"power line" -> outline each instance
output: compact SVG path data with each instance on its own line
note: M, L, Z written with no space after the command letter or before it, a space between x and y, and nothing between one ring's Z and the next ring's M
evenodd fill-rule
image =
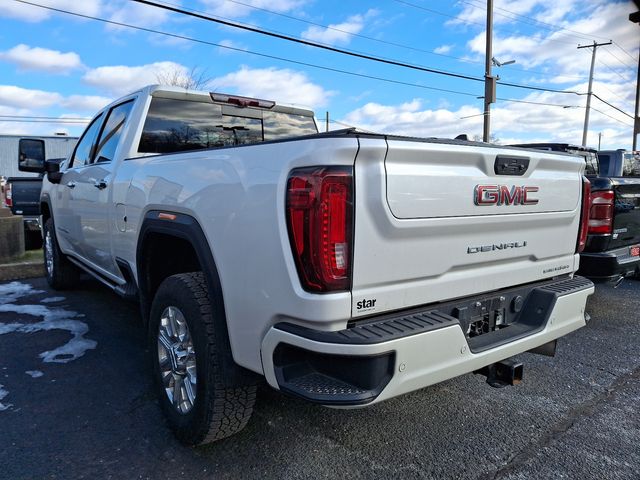
M566 108L583 108L585 107L574 105L567 105L559 104L544 102L539 102L523 100L506 98L495 98L501 101L518 103L538 105L546 106L550 106Z
M330 46L278 33L272 32L259 28L221 19L176 7L147 0L131 0L131 1L192 17L247 31L304 45L367 60L420 71L448 76L472 81L484 82L484 79L454 72L449 72L393 60L387 59Z
M481 62L445 54L408 45L384 40L357 33L326 25L290 15L245 3L235 0L225 0L251 9L264 12L273 15L285 18L310 25L319 27L345 34L351 36L379 43L427 54L454 59L460 61L467 63L479 63ZM187 10L198 13L204 13L203 11L195 9L183 7ZM163 3L173 6L178 6L178 5L168 2Z
M152 6L201 19L266 35L351 56L383 63L431 73L480 82L485 82L482 78L418 66L358 53L291 37L277 33L269 32L255 27L243 25L219 19L171 6L159 4L146 0L130 0L135 2ZM152 29L140 27L77 13L62 9L42 5L24 0L13 0L17 2L77 16L96 20L116 25L129 27L153 33L171 36L175 38L179 38L246 53L326 70L395 83L451 93L456 93L466 95L473 95L468 93L442 89L377 77L354 73L328 67L324 67L304 62L300 62L280 57L233 47ZM516 88L567 94L578 94L577 92L502 82L498 82L499 84Z
M617 47L633 60L635 61L636 59L635 57L619 44L615 41L613 41L613 44Z
M592 40L595 38L608 39L608 38L596 35L588 34L569 29L553 24L541 21L528 16L524 15L499 7L495 7L494 10L500 10L511 15L502 14L498 12L493 12L497 15L517 20L516 16L530 21L528 22L519 19L520 22L535 26L540 24L546 27L540 27L553 32L565 31L573 33L576 38L583 37L583 39ZM487 9L467 0L461 0L462 3L468 4L477 9L485 10Z
M460 22L471 25L476 25L480 26L484 28L485 24L480 22L476 22L471 20L462 19L457 16L448 14L419 5L403 0L393 0L393 1L418 9L430 12L439 15L451 18ZM573 45L575 42L571 42L554 39L546 39L549 41L569 45ZM504 31L515 35L519 35L520 33L513 30L505 29L501 29Z
M484 79L468 75L434 69L430 68L382 58L338 48L292 37L277 33L269 32L259 28L240 24L219 19L180 8L162 4L148 0L130 0L134 2L151 6L181 14L244 30L293 42L359 58L392 65L431 73L480 82L484 82ZM519 88L558 93L566 93L577 94L577 92L530 86L526 85L502 82L497 82L503 85Z
M617 75L623 80L624 80L625 82L629 80L626 78L621 74L613 68L606 63L599 59L598 58L597 62L602 65L604 66L613 73Z
M34 120L22 119L6 119L0 118L0 123L8 122L13 123L37 123L60 124L80 125L84 125L89 122L68 121L57 120L40 120L32 119Z
M627 101L627 99L623 97L606 86L599 78L595 77L594 78L595 81L599 82L598 88L603 88L613 95L620 99L620 100Z
M593 110L622 124L628 127L633 128L633 125L627 124L627 123L616 118L612 116L593 107L590 108L593 109Z
M505 82L497 81L498 84L511 87L531 90L547 92L565 94L583 95L585 94L574 91L568 90L561 90L542 87L537 87L526 85Z
M86 122L90 121L90 118L74 117L62 117L42 116L32 115L34 116L20 115L16 115L4 114L0 116L2 118L28 119L41 119L56 120L73 121Z
M622 60L611 51L610 49L606 48L604 49L615 59L623 65L628 68L632 69L635 68Z
M42 5L24 0L13 0L17 2L34 6L87 19L95 20L100 22L166 36L173 38L184 40L253 55L285 62L357 77L381 81L389 83L461 95L474 97L478 98L476 94L434 87L365 74L358 73L320 65L299 61L277 56L230 46L186 36L149 28L136 26L124 23L69 11L62 9Z
M634 118L633 115L627 113L621 109L605 100L598 96L597 94L593 93L592 95L596 98L610 107L627 116L632 119Z
M261 7L254 6L237 0L224 0L255 10L260 11L307 24L346 34L355 37L375 42L405 49L418 52L451 59L466 63L481 64L484 62L446 54L419 48L404 44L383 40L333 27L271 10ZM201 14L206 13L200 10L185 7L169 2L164 2L164 4L174 7L183 8L188 11ZM509 69L529 73L547 74L545 72L528 69L521 69L513 66ZM572 75L563 75L563 77L583 80L587 77ZM425 10L432 11L452 18L456 17L425 8ZM410 4L401 0L395 0L401 3ZM229 21L229 18L219 17L219 18ZM282 34L282 32L273 31L271 32ZM256 28L254 25L248 25Z

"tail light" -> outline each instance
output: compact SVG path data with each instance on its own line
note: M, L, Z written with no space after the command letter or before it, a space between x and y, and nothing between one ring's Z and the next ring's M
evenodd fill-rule
M576 252L579 253L584 250L586 243L588 231L588 224L591 201L591 183L587 178L583 176L582 193L582 203L579 234Z
M591 196L592 197L588 225L589 225L588 232L590 234L612 234L614 206L614 193L611 189L606 191L593 192Z
M7 207L11 207L13 206L12 201L12 194L11 185L12 184L8 183L5 186L5 203Z
M353 177L351 168L339 167L314 167L293 170L288 180L286 206L286 211L289 235L297 270L304 290L314 292L328 292L349 290L351 283L351 261L353 222Z

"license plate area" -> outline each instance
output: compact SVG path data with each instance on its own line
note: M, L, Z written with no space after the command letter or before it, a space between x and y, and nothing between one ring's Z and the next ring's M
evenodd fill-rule
M523 307L526 296L526 292L505 293L503 294L478 300L456 306L451 313L453 317L458 319L465 334L468 338L472 338L487 334L506 327L515 322L519 314Z

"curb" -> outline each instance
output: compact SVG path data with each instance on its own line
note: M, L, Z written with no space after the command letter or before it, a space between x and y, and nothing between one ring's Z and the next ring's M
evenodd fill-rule
M19 262L0 265L0 282L5 282L22 279L41 277L45 275L44 266L43 261L38 261L34 262Z

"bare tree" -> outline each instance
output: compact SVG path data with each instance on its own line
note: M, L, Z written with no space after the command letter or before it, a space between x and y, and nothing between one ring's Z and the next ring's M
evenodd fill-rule
M195 90L205 88L211 81L213 77L207 75L206 70L194 65L188 72L178 67L171 69L167 69L156 72L156 80L163 85L177 86L187 89L193 89Z

